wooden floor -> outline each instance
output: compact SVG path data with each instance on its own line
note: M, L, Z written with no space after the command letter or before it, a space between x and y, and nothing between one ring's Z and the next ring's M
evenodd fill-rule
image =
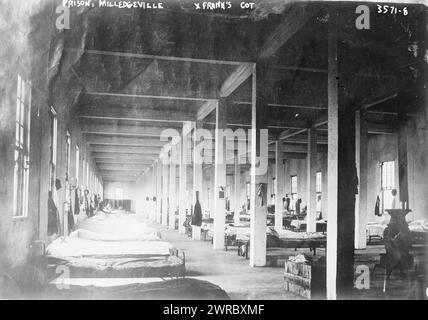
M255 268L249 267L249 261L237 256L237 249L232 247L226 252L222 250L218 251L213 250L210 241L194 241L183 235L179 235L177 231L168 229L157 224L153 224L161 231L163 239L186 251L186 258L187 276L207 280L220 286L229 294L232 299L269 299L289 300L301 298L290 293L284 292L283 281L283 267ZM421 292L413 272L408 272L407 277L403 279L398 271L393 273L391 279L387 282L386 291L383 291L385 269L378 267L373 275L372 269L379 263L380 254L386 252L382 244L370 245L364 250L355 250L355 268L362 265L367 267L370 272L369 281L369 289L360 289L355 288L354 299L362 299L366 300L417 299ZM317 260L325 255L325 249L318 249L315 257L309 249L281 249L280 256L287 257L299 254L306 254ZM415 246L412 252L415 258L415 263L428 265L427 246Z

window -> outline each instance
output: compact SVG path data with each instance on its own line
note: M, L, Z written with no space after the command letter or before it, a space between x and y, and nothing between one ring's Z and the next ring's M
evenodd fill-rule
M76 186L78 185L79 179L80 160L80 151L78 146L76 144L75 151L75 172Z
M382 206L383 210L395 208L395 198L396 194L395 183L395 161L389 161L387 162L383 162L381 166L381 184L382 202Z
M297 175L293 175L295 176L291 176L291 210L294 211L295 211L295 205L298 198L298 184Z
M49 179L50 182L49 187L49 191L52 191L51 192L55 190L56 168L57 160L57 127L58 125L57 114L54 108L52 106L51 108L51 120L50 153L50 160Z
M316 210L317 212L321 212L322 210L322 171L321 173L320 171L316 173Z
M123 189L121 188L116 188L116 200L123 200Z
M16 116L15 131L14 172L13 203L13 215L16 217L26 217L28 213L29 172L30 138L31 103L31 83L24 81L18 74L17 87Z

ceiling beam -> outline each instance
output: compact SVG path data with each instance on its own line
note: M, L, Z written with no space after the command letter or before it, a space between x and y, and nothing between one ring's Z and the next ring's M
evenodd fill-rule
M239 65L246 62L231 61L227 60L203 59L194 58L186 57L179 57L169 56L153 55L140 53L118 52L114 51L110 51L96 50L86 49L83 53L90 54L119 57L130 58L135 58L157 60L171 61L182 62L201 63L219 65ZM80 51L79 49L69 48L65 51Z
M94 158L96 162L100 159L101 159L130 160L139 161L143 164L150 164L158 157L155 155L151 156L147 155L135 154L125 154L107 153L95 152L97 153L92 153L93 157Z
M148 165L148 163L149 161L142 159L137 160L133 159L116 159L102 158L98 158L100 159L95 159L95 162L99 165L103 164L120 165ZM152 163L151 161L150 164Z
M191 101L196 102L194 101L200 102L215 101L215 99L209 98L188 97L170 96L148 95L128 94L120 93L98 92L82 92L82 94L87 95L94 96L111 97L130 98L135 99L133 98L150 99L170 100L185 101Z
M314 6L306 5L297 5L291 6L289 11L284 17L282 22L266 40L260 51L259 59L264 59L268 58L272 56L299 30L309 21L316 12Z
M155 137L160 137L166 128L151 126L145 126L137 125L133 126L127 125L116 125L98 124L93 122L91 123L81 123L81 129L82 133L91 134L101 134L124 135L140 136ZM177 130L180 131L180 129Z
M123 146L156 147L162 147L167 143L160 141L160 138L136 137L113 136L89 135L85 135L86 143L90 144L105 145L119 145Z
M103 176L103 181L108 183L109 182L135 182L137 179L137 177L121 176Z
M151 165L138 165L124 164L120 165L106 164L99 164L98 167L99 170L104 171L143 171L149 167Z
M127 146L123 146L117 145L119 146L97 145L92 145L91 148L92 152L117 153L126 153L139 154L158 155L161 148L162 147L141 147Z
M143 122L145 121L166 122L181 123L185 121L193 121L196 119L194 113L188 110L153 109L137 108L100 107L88 106L83 109L78 115L79 118L88 119L111 120L122 120Z
M289 104L269 103L266 105L269 107L285 108L300 109L320 110L327 110L327 107L321 106L300 105ZM246 105L251 106L252 104L251 102L243 101L233 101L233 103L240 105Z
M282 132L279 138L280 140L284 140L295 136L306 132L308 131L309 126L306 128L298 129L297 131L293 132ZM328 124L328 120L324 119L327 117L325 116L321 116L320 119L313 124L313 127L317 128L322 126Z
M229 75L229 76L224 82L221 87L220 92L220 97L224 98L229 96L231 94L244 82L250 77L251 77L253 70L253 64L244 64L239 66Z
M272 69L282 70L287 71L300 71L314 73L318 73L327 74L328 70L327 69L317 68L299 67L295 66L290 66L276 65L278 66L273 66ZM394 75L384 75L373 73L369 73L359 72L355 74L355 76L360 77L374 78L383 79L389 79L396 80L397 77Z
M201 106L197 112L197 113L196 117L197 121L201 121L206 118L209 114L215 110L217 106L218 101L209 101L207 102Z

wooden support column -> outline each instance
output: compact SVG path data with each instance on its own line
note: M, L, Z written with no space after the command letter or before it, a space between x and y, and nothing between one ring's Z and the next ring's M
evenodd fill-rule
M316 184L317 162L317 132L315 127L308 128L308 143L307 166L307 198L307 232L316 232Z
M401 107L398 115L399 123L399 128L397 137L398 149L398 172L399 194L399 198L402 205L402 209L406 209L410 208L409 202L408 179L408 161L407 154L408 156L407 147L407 139L408 135L407 131L406 114L400 110L404 109Z
M267 102L264 94L262 90L264 87L262 74L263 69L257 63L257 71L256 64L253 65L252 86L252 109L251 152L250 195L250 214L251 218L250 233L250 267L260 267L266 265L266 233L267 211L267 203L268 199L267 192L267 164L260 160L265 156L263 151L267 152L267 141L261 141L262 128L264 130L267 126L264 118L267 113L266 110ZM266 146L262 145L266 142Z
M192 206L193 208L196 202L196 192L199 192L199 200L201 207L202 212L203 214L204 210L206 204L203 203L201 195L202 195L203 181L203 179L202 162L198 160L196 154L195 149L196 151L196 145L200 142L198 141L197 143L196 134L197 130L202 128L202 122L198 121L197 120L194 124L194 128L193 149L193 191Z
M367 190L368 168L368 132L366 116L366 110L362 110L360 111L356 111L355 117L356 151L356 158L358 182L359 182L358 189L358 195L356 196L355 215L355 249L365 249L367 241L366 236L367 212Z
M186 195L187 185L187 163L188 137L188 133L183 126L183 133L182 138L180 144L180 154L179 177L179 213L178 230L180 234L185 234L185 229L184 225L186 218L186 201L187 193Z
M171 148L170 155L169 178L169 228L171 229L175 229L175 214L177 206L176 199L176 181L177 183L176 175L176 171L177 165L175 159L176 161L176 146L172 146Z
M346 76L339 77L338 63L343 63L342 56L338 55L338 18L338 14L332 7L328 29L328 219L327 242L327 299L338 299L351 298L353 289L354 269L354 242L356 174L355 165L355 123L354 112L349 101L347 100L346 87L344 83L339 84L339 78L342 82L346 81Z
M282 199L285 195L284 189L285 187L285 178L284 163L282 142L278 139L275 143L275 187L276 191L275 198L275 230L283 230L283 204Z
M161 223L162 219L162 170L162 164L159 158L156 163L157 186L156 191L156 221L157 223Z
M162 225L167 226L168 226L168 208L169 198L168 200L169 192L169 159L167 154L165 154L164 157L162 167L162 222L161 220Z
M235 223L239 223L240 221L240 208L239 196L240 188L240 172L239 159L239 155L237 150L235 150L234 155L234 219Z
M214 218L214 231L213 248L216 250L224 249L225 227L225 212L226 204L225 200L226 186L226 149L225 138L222 131L227 128L227 108L225 99L220 99L216 107L216 119L215 142L215 153L214 176L213 204Z

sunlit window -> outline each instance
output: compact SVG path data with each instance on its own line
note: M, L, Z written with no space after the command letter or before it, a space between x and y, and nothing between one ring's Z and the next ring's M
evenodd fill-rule
M388 161L382 163L381 168L381 183L382 201L383 211L388 209L392 209L396 207L396 197L395 174L395 161Z
M15 129L15 140L14 163L14 178L13 201L13 215L16 217L24 217L28 215L28 203L29 181L30 130L31 110L31 83L24 81L18 74L17 87L16 114Z

